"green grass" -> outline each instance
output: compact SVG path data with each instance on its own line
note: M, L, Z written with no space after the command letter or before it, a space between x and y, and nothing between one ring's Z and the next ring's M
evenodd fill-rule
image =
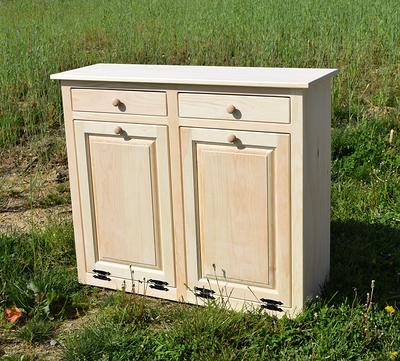
M213 306L203 308L126 296L118 292L100 300L94 290L79 285L76 278L72 227L68 224L53 224L44 230L34 230L24 233L0 234L0 308L16 306L24 310L24 317L14 326L1 326L26 341L44 343L63 319L73 317L90 307L99 307L95 318L63 339L65 360L217 360L388 360L397 358L392 352L400 352L400 317L397 308L400 298L400 33L400 7L397 0L271 1L206 0L202 1L104 1L16 1L0 1L0 148L9 150L16 144L47 143L50 133L57 136L55 144L62 144L62 114L59 84L48 79L51 73L98 62L259 66L338 67L340 72L333 85L331 279L324 289L321 298L309 306L298 318L277 320L259 313L233 313ZM63 184L30 203L46 207L68 202L68 188ZM372 279L376 280L373 305L369 310L364 306ZM40 159L51 161L52 155L42 147ZM396 312L392 315L383 309L388 304L395 306ZM34 359L17 354L3 359ZM394 143L388 143L390 129L395 131ZM1 195L1 203L8 202L5 190ZM20 188L17 183L13 189L17 197Z
M357 120L365 110L377 107L399 112L400 52L400 8L397 0L274 1L270 0L176 1L155 0L139 1L74 0L67 3L60 0L40 1L1 1L0 9L0 144L6 145L24 141L34 134L44 134L62 124L59 84L48 79L51 73L98 62L259 66L316 67L338 67L341 71L334 85L334 112L339 121Z
M314 303L300 316L293 320L285 318L278 320L264 315L258 311L247 313L231 312L212 305L206 308L178 304L174 305L158 301L149 302L137 297L114 295L117 300L114 304L103 306L94 322L66 338L64 360L102 360L105 354L111 360L277 360L390 360L390 352L397 350L400 344L400 318L385 311L367 311L363 306L357 305L341 304L339 307L322 303Z
M58 205L66 204L70 204L70 199L69 188L68 184L64 183L60 183L49 192L42 198L39 201L39 205L43 207L50 207Z
M43 230L33 230L29 233L9 234L0 234L0 307L16 306L24 311L27 318L38 317L45 319L67 316L82 306L81 297L83 288L77 282L72 226L68 224L54 224Z
M41 319L34 318L28 322L22 327L18 330L18 334L17 334L19 338L30 343L37 342L42 342L49 339L52 336L54 328L54 323Z
M129 295L121 292L114 292L99 298L97 293L90 295L91 288L82 287L77 282L74 265L73 235L69 224L54 224L44 230L0 236L0 280L2 308L15 305L24 311L24 317L15 325L3 325L4 329L17 330L16 337L31 343L46 343L62 320L69 317L75 317L90 307L97 307L96 316L72 333L62 336L64 360L102 360L106 354L108 359L117 360L252 360L256 359L277 360L306 360L310 359L351 360L380 360L390 359L390 352L400 351L400 316L398 310L392 315L383 308L388 301L393 306L398 298L398 280L394 275L398 269L398 259L389 253L400 240L400 232L380 225L370 226L355 222L343 223L333 222L333 239L331 281L325 290L323 297L308 306L304 312L294 320L272 318L257 310L250 312L232 312L213 304L205 308ZM369 287L371 277L376 278L372 307L365 307L366 294L371 291ZM394 243L383 245L386 239Z
M40 360L34 355L28 354L15 353L13 354L4 356L0 358L0 360L5 361L36 361Z

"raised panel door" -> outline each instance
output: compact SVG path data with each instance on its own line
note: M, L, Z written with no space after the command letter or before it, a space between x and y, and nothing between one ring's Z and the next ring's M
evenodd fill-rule
M290 135L284 134L193 128L181 128L183 171L185 231L187 256L188 286L193 290L197 287L211 289L219 296L238 302L246 300L256 302L263 298L282 302L282 306L290 307L291 297L291 247L290 222ZM188 292L188 299L195 297L192 292Z
M87 273L96 270L109 272L111 276L141 282L151 279L155 279L167 282L171 286L175 286L169 170L167 126L110 123L106 122L93 122L74 120L77 154L81 155L77 160L81 200L83 232Z

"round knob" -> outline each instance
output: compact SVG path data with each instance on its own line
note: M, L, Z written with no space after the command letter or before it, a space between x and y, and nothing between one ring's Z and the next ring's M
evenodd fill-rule
M114 98L112 101L112 105L116 107L120 105L121 101L117 98Z
M227 113L232 114L236 111L236 109L234 105L230 104L231 105L228 105L226 109Z
M114 133L118 135L122 134L123 130L120 126L118 126L114 129Z
M237 138L234 134L230 134L229 136L228 134L227 140L228 142L233 143L237 140Z

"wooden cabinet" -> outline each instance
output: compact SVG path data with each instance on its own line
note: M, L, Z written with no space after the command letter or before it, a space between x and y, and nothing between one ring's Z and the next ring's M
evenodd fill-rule
M261 307L271 313L295 315L309 298L317 295L329 272L330 78L337 72L333 69L288 69L160 66L100 64L52 75L62 81L62 88L79 282L114 289L124 289L146 295L201 304L213 299L222 300L229 306L239 310L242 306Z

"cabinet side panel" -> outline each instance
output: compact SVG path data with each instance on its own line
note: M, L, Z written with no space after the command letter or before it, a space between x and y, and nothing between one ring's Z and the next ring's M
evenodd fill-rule
M304 214L303 222L304 226L304 248L303 252L304 262L304 296L306 300L320 293L321 287L328 278L330 265L330 172L331 150L331 80L327 79L312 86L305 96L305 110L303 139L304 143L304 176L303 180Z
M69 177L71 198L72 212L74 231L75 245L77 265L79 283L86 283L86 269L85 256L84 243L82 231L82 223L80 203L79 184L77 170L77 164L75 144L75 138L72 113L71 102L70 87L62 83L62 96L64 116L64 120L66 141L68 162Z

